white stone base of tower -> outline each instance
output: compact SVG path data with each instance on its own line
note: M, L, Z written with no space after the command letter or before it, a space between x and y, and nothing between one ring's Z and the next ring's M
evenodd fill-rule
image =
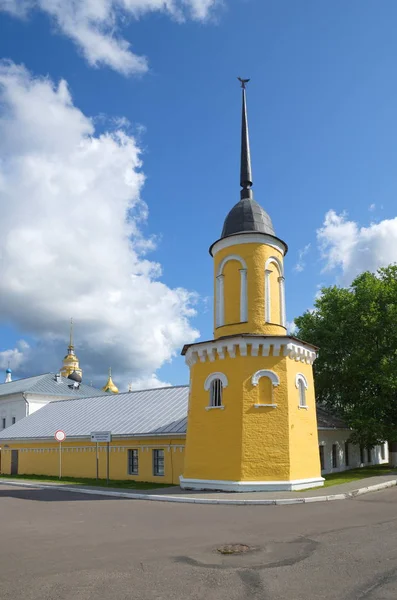
M229 481L215 480L193 479L187 479L180 475L180 487L186 490L209 491L232 492L262 492L285 491L297 491L316 487L320 487L324 485L324 477L286 481Z

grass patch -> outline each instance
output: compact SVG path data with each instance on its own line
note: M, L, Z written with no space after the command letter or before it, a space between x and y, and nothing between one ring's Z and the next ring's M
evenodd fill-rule
M395 474L397 478L397 470L386 465L376 465L374 466L364 467L341 472L324 475L325 480L324 484L321 488L325 488L346 483L357 481L367 478L384 475L391 475ZM312 488L315 489L320 489L318 488Z
M106 479L80 478L64 477L60 480L58 476L38 475L9 475L1 474L0 478L10 480L28 480L40 482L65 483L72 485L108 487L135 490L146 490L172 486L174 484L157 483L128 480L109 480L109 487L107 484Z

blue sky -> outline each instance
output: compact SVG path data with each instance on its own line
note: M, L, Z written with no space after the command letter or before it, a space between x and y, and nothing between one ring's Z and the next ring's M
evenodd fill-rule
M225 0L222 6L214 6L203 19L188 18L183 23L158 10L118 23L120 36L130 43L134 52L147 57L149 67L146 73L126 75L107 65L90 66L82 48L61 31L58 23L38 8L21 19L0 10L0 57L24 65L32 78L45 76L55 84L61 79L67 80L74 107L95 121L96 134L113 129L116 118L128 119L127 134L134 138L140 149L146 180L140 195L148 207L148 219L141 227L145 239L156 236L155 248L145 257L162 265L161 281L170 289L181 288L197 293L197 316L188 318L191 327L198 329L202 339L212 338L212 262L207 249L219 236L226 213L239 198L239 171L240 95L236 76L250 77L248 102L255 199L270 213L277 235L290 245L286 261L287 312L289 321L311 307L320 286L338 283L346 286L359 271L397 261L396 191L397 115L397 39L395 32L397 5L391 0L361 0L322 2L315 0ZM21 338L29 344L30 359L18 358L14 372L20 375L57 369L67 338L67 306L59 310L58 326L56 306L48 324L41 308L38 327L28 290L25 309L13 309L15 302L0 307L0 353L4 362ZM142 341L134 348L132 340L116 351L117 335L107 351L82 323L85 339L79 354L96 382L109 362L122 383L133 376L139 381L156 371L160 381L183 384L189 377L182 358L162 354L153 363L137 366L136 356L141 351ZM7 213L9 196L0 194L1 214ZM92 269L100 279L102 265L93 263ZM75 312L77 345L79 316L77 302ZM170 342L171 354L176 352L176 336ZM21 313L33 309L30 321ZM121 348L132 355L120 359ZM53 343L61 353L55 361ZM146 319L136 310L135 320ZM113 198L108 194L110 213Z

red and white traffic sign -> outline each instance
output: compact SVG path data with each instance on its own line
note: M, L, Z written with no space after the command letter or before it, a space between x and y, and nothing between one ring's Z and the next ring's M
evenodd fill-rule
M56 441L61 442L62 442L66 439L66 435L64 431L62 430L57 430L55 433L54 438L55 436Z

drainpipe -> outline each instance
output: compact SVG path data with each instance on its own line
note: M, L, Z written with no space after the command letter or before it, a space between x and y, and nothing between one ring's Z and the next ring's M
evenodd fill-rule
M26 397L25 393L22 393L22 396L25 401L26 405L26 416L29 416L29 403Z

